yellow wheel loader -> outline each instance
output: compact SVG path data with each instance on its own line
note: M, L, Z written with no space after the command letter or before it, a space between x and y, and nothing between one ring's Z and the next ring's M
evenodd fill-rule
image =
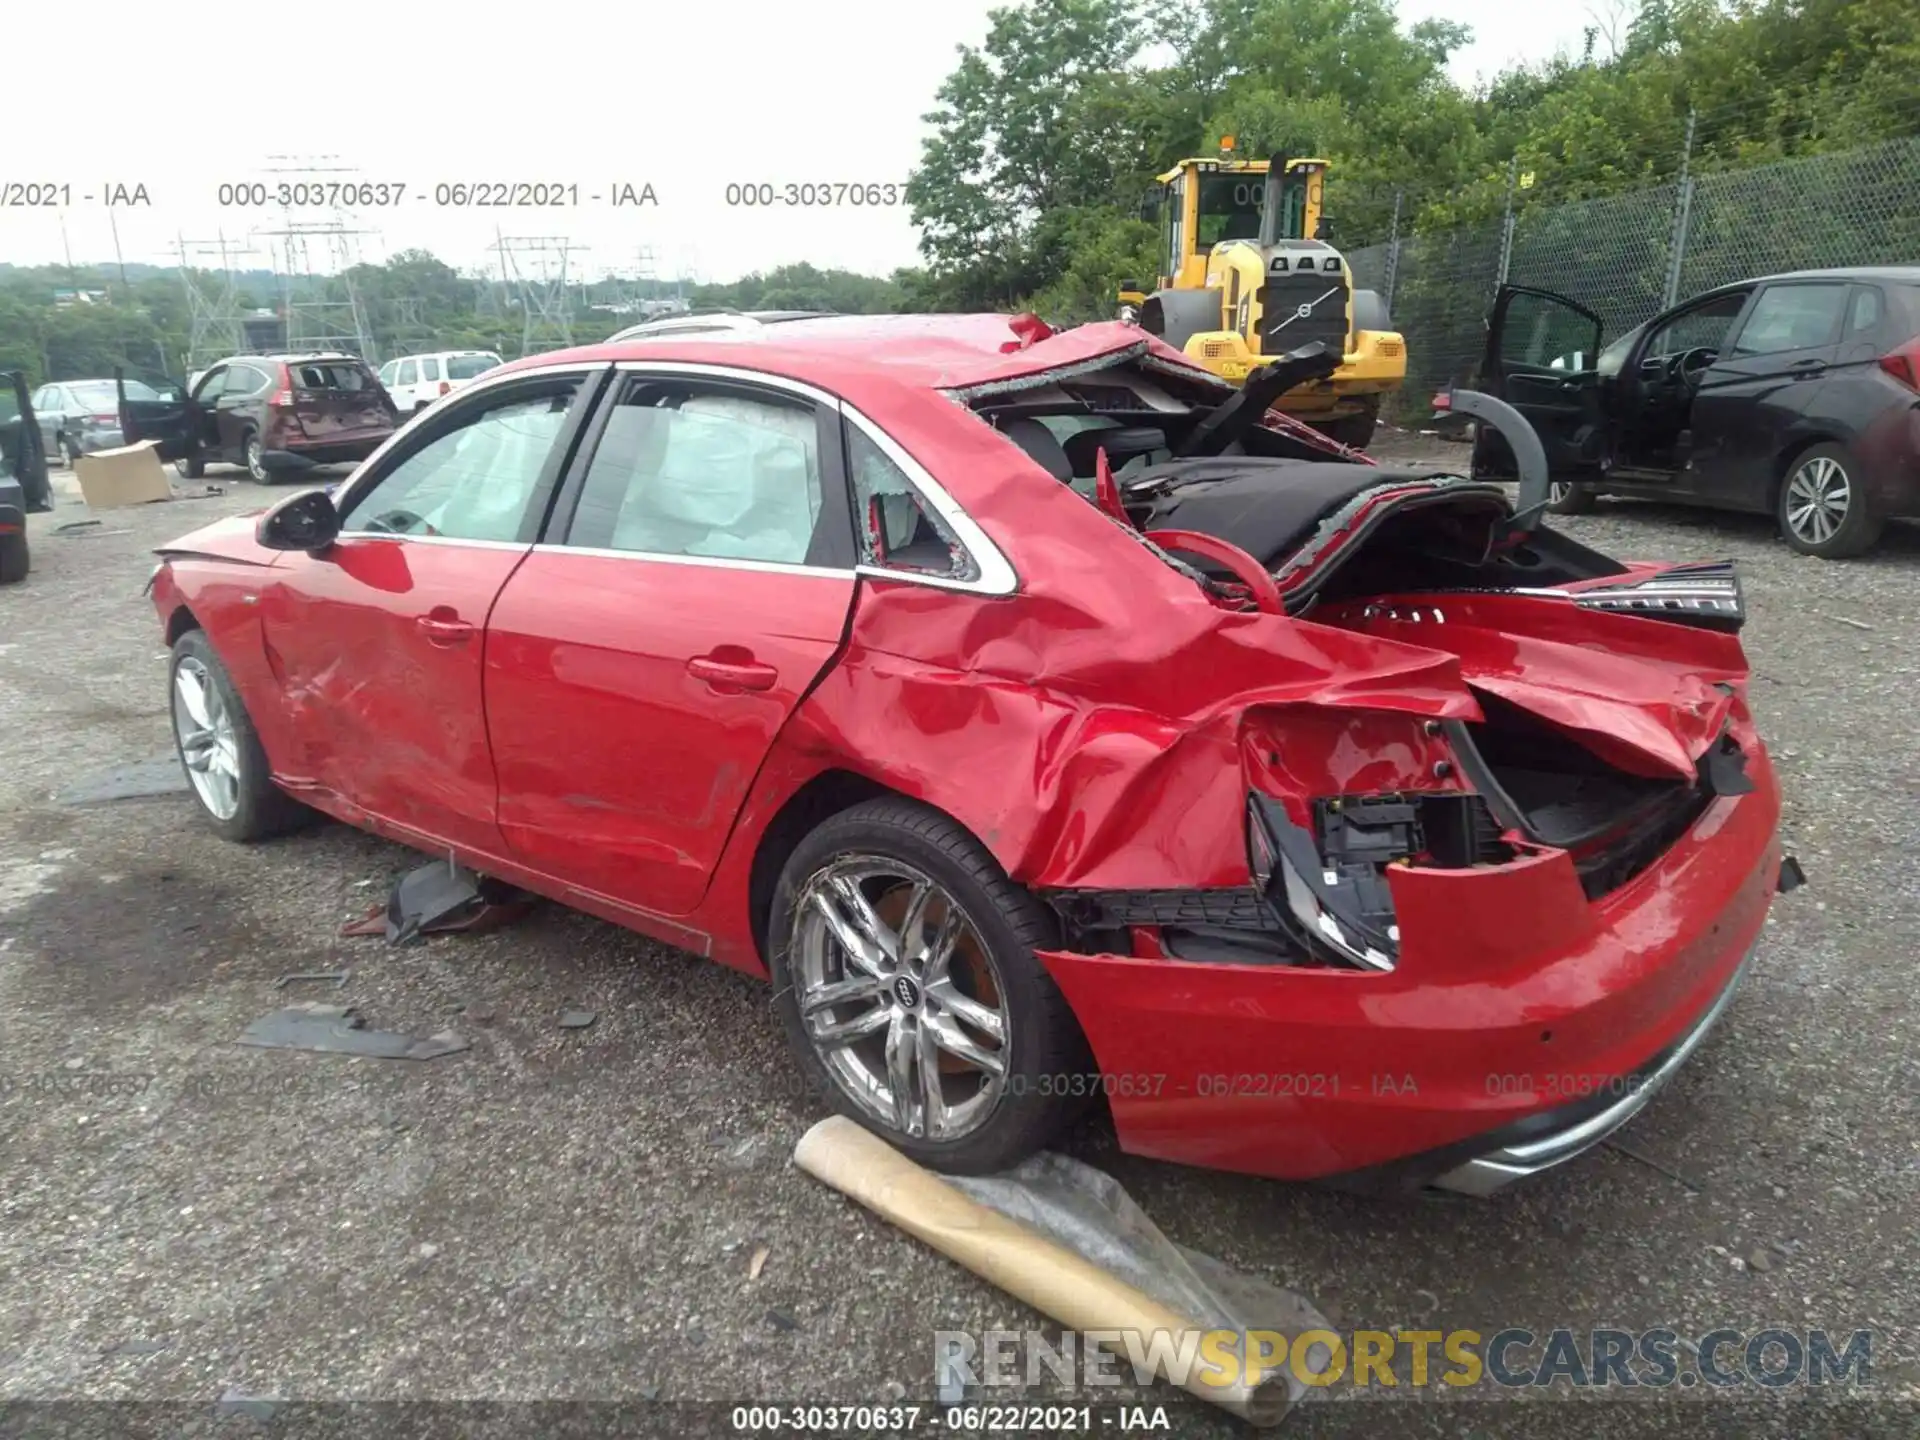
M1142 213L1160 226L1165 269L1153 291L1129 282L1119 292L1121 318L1133 321L1229 381L1242 382L1256 369L1305 344L1322 341L1342 362L1330 377L1300 386L1281 397L1278 408L1359 449L1371 441L1384 395L1402 386L1406 371L1406 347L1377 291L1355 289L1345 258L1327 242L1322 207L1326 160L1277 157L1264 161L1185 159L1159 177Z

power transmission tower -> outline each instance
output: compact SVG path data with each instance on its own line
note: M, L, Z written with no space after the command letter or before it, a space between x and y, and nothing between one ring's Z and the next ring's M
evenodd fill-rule
M247 312L240 295L239 271L245 267L239 262L259 252L221 233L214 241L191 241L177 236L176 245L181 280L189 306L189 336L186 367L200 370L218 360L247 350L243 321Z
M568 261L584 255L584 248L574 246L566 237L544 236L507 237L496 232L496 243L492 248L498 258L499 273L507 304L519 307L522 321L522 356L573 345L572 301L568 288Z
M432 349L433 334L423 312L424 300L416 296L397 298L390 302L391 312L387 326L390 353L395 356L411 354Z
M360 240L378 233L355 226L344 206L289 207L280 228L261 233L275 241L281 264L286 342L290 351L345 352L371 358L375 352L368 316L350 271L360 262ZM353 167L325 163L338 157L273 156L265 173L289 177L288 183L330 187L360 173Z

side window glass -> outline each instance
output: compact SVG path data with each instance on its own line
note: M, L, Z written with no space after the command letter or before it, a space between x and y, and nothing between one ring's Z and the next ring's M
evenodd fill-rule
M1728 333L1745 304L1747 291L1723 297L1685 312L1668 321L1653 333L1643 353L1643 358L1666 357L1702 348L1718 351L1724 348Z
M252 394L261 388L266 377L260 372L248 366L234 366L229 369L222 394L226 396L246 396Z
M822 484L816 415L811 406L679 385L650 384L630 391L610 417L586 475L568 544L646 554L739 559L798 565L808 563L822 506Z
M1577 311L1545 297L1520 292L1509 297L1499 342L1502 362L1540 369L1581 370L1591 365L1598 348L1599 331L1594 322Z
M213 402L222 392L226 382L227 367L218 367L203 374L194 391L193 398L196 402Z
M1850 305L1845 333L1847 339L1868 338L1878 330L1884 311L1884 298L1877 287L1864 285L1856 288Z
M410 359L400 362L395 384L410 385L416 383L416 362Z
M1761 294L1734 347L1736 355L1758 355L1823 346L1834 342L1847 296L1847 287L1835 284L1799 285L1773 285Z
M572 380L538 395L500 398L408 454L351 503L341 522L344 531L511 542L518 539L539 478L562 428L580 381Z
M378 377L383 385L391 385L396 383L395 378L398 368L398 361L389 361L378 371Z
M437 358L430 357L420 361L422 381L436 381L440 379L440 364Z
M979 567L955 534L914 487L908 476L857 424L845 425L849 466L853 480L856 525L860 534L860 556L862 564L959 580L978 579Z

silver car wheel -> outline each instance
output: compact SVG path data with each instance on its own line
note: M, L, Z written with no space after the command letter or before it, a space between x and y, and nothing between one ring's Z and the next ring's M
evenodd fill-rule
M1810 545L1826 544L1836 534L1846 519L1851 502L1850 480L1841 464L1830 456L1817 456L1802 464L1788 481L1785 521L1798 539Z
M1011 1029L1002 981L975 926L948 890L909 864L877 854L838 856L808 879L796 903L790 961L803 1027L825 1069L861 1110L883 1125L915 1139L954 1140L969 1134L989 1119L1006 1085L1011 1063Z
M184 655L177 664L174 676L172 714L181 757L189 780L202 804L216 820L225 821L233 818L239 806L240 758L232 717L207 667L200 660Z
M1562 481L1551 481L1549 488L1549 503L1556 506L1564 504L1573 491L1572 482Z

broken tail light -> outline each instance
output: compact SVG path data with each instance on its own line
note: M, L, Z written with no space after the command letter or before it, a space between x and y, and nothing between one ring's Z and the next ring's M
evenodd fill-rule
M1512 858L1498 825L1480 796L1464 793L1334 796L1313 800L1311 825L1296 824L1279 800L1255 792L1250 798L1247 818L1250 870L1256 891L1278 912L1292 919L1309 948L1330 959L1377 971L1391 971L1397 962L1400 938L1388 876L1389 866L1423 863L1452 870Z
M283 364L280 368L280 373L276 390L268 403L272 409L291 409L295 403L291 376L287 367Z

